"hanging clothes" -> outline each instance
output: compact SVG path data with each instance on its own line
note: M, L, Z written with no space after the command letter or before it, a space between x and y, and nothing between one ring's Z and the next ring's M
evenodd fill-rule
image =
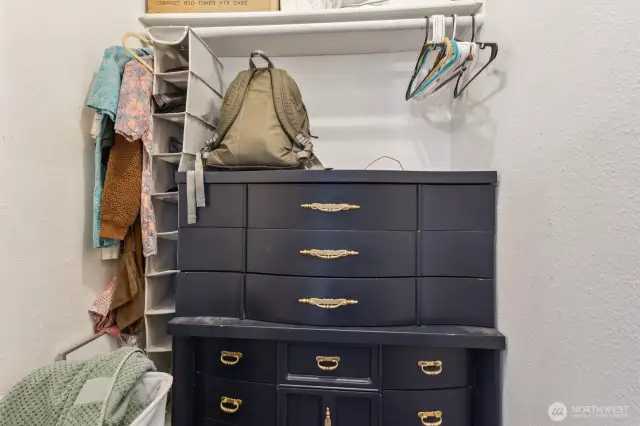
M132 60L125 66L115 126L115 131L131 142L141 140L143 145L142 184L140 198L140 210L142 229L143 252L145 257L157 254L157 235L155 215L151 197L153 188L152 169L152 155L153 151L152 142L151 98L152 94L153 75L143 64L136 60ZM151 67L153 61L153 57L139 58Z
M116 278L114 277L108 284L106 289L94 300L89 309L90 316L94 325L94 333L105 332L116 337L121 333L116 324L116 315L111 309L113 298L116 287Z
M110 155L104 184L101 209L101 224L100 237L120 240L124 240L130 226L134 223L140 212L140 201L142 173L142 146L140 140L129 142L122 136L116 133L115 142Z
M121 258L115 283L115 288L110 308L115 314L116 322L120 330L124 330L135 323L143 317L145 298L143 277L144 275L142 249L141 226L139 218L128 231L124 244L124 252Z
M102 116L96 141L95 154L95 169L93 199L93 244L95 248L116 246L117 240L100 238L100 214L104 181L108 165L103 160L103 149L108 149L111 145L113 140L114 126L118 105L123 71L126 64L131 60L132 56L121 46L112 46L105 50L102 62L97 72L86 104ZM152 49L137 49L136 54L143 56L149 55Z

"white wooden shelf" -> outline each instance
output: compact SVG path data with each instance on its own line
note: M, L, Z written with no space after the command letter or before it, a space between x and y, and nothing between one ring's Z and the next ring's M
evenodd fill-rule
M261 49L271 56L304 56L337 55L418 51L423 43L426 24L425 16L440 14L450 16L454 14L458 15L457 23L459 36L469 31L472 24L471 15L480 12L483 3L475 0L433 0L421 7L372 7L319 10L307 12L262 12L194 14L147 14L140 20L146 25L190 26L218 57L246 57L252 50ZM476 18L476 27L481 28L485 17L479 13ZM451 27L454 18L449 17L446 24Z
M355 7L339 9L317 10L305 12L284 12L280 11L268 12L220 13L158 14L145 14L140 20L145 26L189 26L193 28L233 26L256 26L321 23L331 23L361 21L401 20L424 17L437 14L450 15L469 15L477 12L482 5L482 1L470 0L428 0L424 6L415 7L393 7L385 6Z

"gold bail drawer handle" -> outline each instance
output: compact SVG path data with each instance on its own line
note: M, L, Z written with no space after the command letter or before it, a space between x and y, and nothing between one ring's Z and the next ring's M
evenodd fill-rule
M300 250L300 254L307 255L323 259L332 260L341 258L349 256L355 256L359 254L358 252L350 250L331 250L309 249Z
M344 203L313 203L309 204L302 204L301 207L302 208L310 209L323 212L332 213L344 211L355 210L360 209L361 206Z
M334 299L312 298L303 298L298 300L299 303L307 304L315 306L324 309L334 309L345 306L358 304L358 300L340 299Z
M443 422L442 411L430 411L428 412L418 412L418 416L424 426L440 426ZM435 418L435 421L430 421L429 418Z
M242 357L242 353L241 352L237 352L221 351L221 354L220 359L221 363L228 366L232 366L238 364Z
M443 362L439 360L434 361L419 361L418 364L422 371L426 375L438 375L442 373L443 369Z
M221 397L220 408L223 412L231 414L236 413L239 409L242 404L242 400L240 399L231 398L225 396Z
M324 371L333 371L338 369L340 360L341 358L337 356L316 356L316 360L318 368Z

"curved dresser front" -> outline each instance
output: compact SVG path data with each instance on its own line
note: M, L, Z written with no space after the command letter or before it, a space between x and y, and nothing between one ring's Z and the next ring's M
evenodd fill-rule
M499 352L505 341L495 328L494 246L496 173L492 172L290 171L254 172L205 172L206 207L197 208L197 224L187 225L185 174L178 174L180 216L176 318L169 327L174 337L174 425L357 426L499 426ZM436 336L437 345L430 344L426 336Z

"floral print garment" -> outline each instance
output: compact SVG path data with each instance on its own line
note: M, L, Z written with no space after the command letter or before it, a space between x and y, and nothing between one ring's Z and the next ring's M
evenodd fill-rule
M156 223L153 205L151 200L152 188L152 135L151 100L153 76L141 63L134 59L126 64L123 75L118 108L115 124L115 131L131 142L141 139L144 147L143 156L141 201L140 216L141 214L143 251L145 257L157 254L157 236ZM143 61L152 66L154 57L142 57Z
M123 71L125 66L132 58L131 54L126 51L123 46L111 46L105 50L101 64L95 76L87 102L87 106L95 110L100 116L100 124L96 140L95 153L95 169L93 199L93 228L92 233L93 247L99 248L115 247L120 243L116 240L99 238L101 223L100 218L102 195L107 166L102 161L103 148L107 139L113 139L113 124L116 117ZM141 56L148 55L151 51L135 49L135 53Z

